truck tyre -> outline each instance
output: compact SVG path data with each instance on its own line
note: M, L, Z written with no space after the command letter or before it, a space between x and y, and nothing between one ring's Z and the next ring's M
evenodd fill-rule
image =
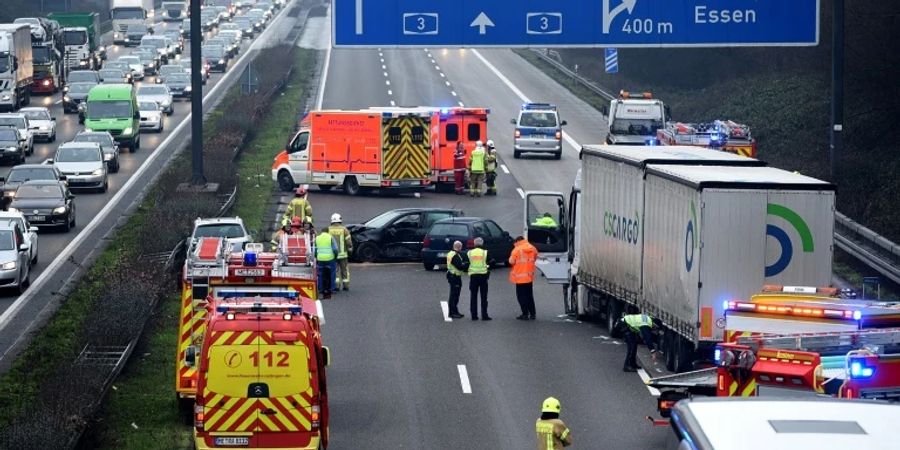
M280 170L277 177L278 184L280 189L285 192L289 192L293 191L295 186L293 178L287 170Z
M30 105L31 99L30 91L26 91L23 101L23 106L26 106Z
M357 196L360 192L360 187L357 180L355 176L349 176L344 179L343 188L345 193L351 196Z
M680 336L676 336L674 343L675 348L674 357L674 364L673 371L677 373L685 372L692 369L693 349L693 344L689 342Z
M620 313L619 307L619 303L617 299L610 297L607 300L607 329L611 336L615 327L616 321L618 320Z
M560 152L556 153L553 155L553 159L558 160L562 159L561 158L562 152L561 150Z

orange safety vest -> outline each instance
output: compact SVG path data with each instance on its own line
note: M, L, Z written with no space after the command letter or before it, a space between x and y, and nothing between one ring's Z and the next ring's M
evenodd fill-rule
M537 249L526 240L522 240L517 242L509 258L509 263L513 265L509 275L510 282L514 284L523 284L533 282L535 269L535 264L538 254Z

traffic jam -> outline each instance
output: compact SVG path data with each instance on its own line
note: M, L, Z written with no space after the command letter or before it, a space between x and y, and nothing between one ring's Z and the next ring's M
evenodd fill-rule
M325 307L351 289L351 270L379 265L402 271L441 272L442 320L490 321L487 293L491 270L507 267L522 321L536 321L534 288L547 283L561 321L595 323L605 334L595 338L621 345L622 372L639 373L657 406L635 421L648 428L667 429L669 449L812 448L864 433L897 439L889 427L900 418L900 302L883 301L833 286L836 185L758 160L758 145L749 125L726 119L694 124L673 119L669 107L651 92L619 91L605 108L607 139L578 147L578 172L567 191L519 189L513 214L520 229L505 228L499 217L467 215L460 202L500 195L498 175L507 171L487 125L500 119L512 141L512 158L533 165L563 159L568 112L549 100L516 104L516 117L496 119L490 106L373 106L351 109L319 108L306 112L261 172L274 183L273 197L283 197L272 230L250 230L240 217L197 217L181 265L173 389L179 411L189 420L192 448L325 449L333 439L327 373L333 366ZM190 55L188 1L111 0L112 30L103 34L99 13L56 13L0 25L0 159L4 174L0 179L0 285L18 296L26 292L40 261L49 260L103 204L187 116L192 98L191 58L201 58L203 84L214 87L290 1L206 1L201 13L202 55ZM566 426L561 392L542 401L535 429L538 449L606 448L603 443L578 441L578 430ZM335 200L349 202L388 198L394 206L356 224L318 206ZM732 442L740 428L760 430L751 444ZM470 309L459 305L462 287L470 286ZM773 411L794 410L798 419L774 418ZM415 199L438 197L444 206L423 205Z

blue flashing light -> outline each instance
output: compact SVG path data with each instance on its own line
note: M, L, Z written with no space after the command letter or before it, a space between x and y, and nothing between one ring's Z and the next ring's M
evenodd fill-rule
M849 367L850 377L854 379L862 379L871 378L874 374L874 367L869 367L864 365L864 361L858 360L854 360L856 361L851 361Z
M853 312L853 319L856 320L860 320L862 315L861 311L857 310Z
M299 314L302 312L302 308L299 306L293 306L289 308L289 312L293 314Z
M654 138L649 138L645 140L645 145L650 146L658 146L660 143L658 139Z
M449 108L442 108L441 107L440 112L442 115L447 115L449 112Z
M281 298L294 299L299 296L298 292L294 291L263 292L251 291L226 291L218 294L219 297L224 299L237 298L263 297L270 298Z
M729 308L729 302L730 301L726 300L724 301L723 302L723 307L722 305L723 310L728 310Z
M714 359L717 365L718 364L721 362L721 349L717 348L714 351Z
M254 252L245 252L243 256L243 264L246 266L255 266L257 263L257 254Z

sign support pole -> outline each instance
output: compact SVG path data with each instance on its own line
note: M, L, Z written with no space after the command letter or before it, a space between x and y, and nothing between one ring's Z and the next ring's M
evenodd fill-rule
M830 182L838 183L838 174L843 145L843 112L844 82L843 78L844 60L844 0L833 0L832 70L832 85L830 151L829 159L830 163Z

